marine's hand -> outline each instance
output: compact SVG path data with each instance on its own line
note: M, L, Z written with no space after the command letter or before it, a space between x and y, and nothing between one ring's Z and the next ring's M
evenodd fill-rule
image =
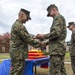
M40 42L41 46L44 47L46 46L46 43L44 42Z
M36 38L41 39L45 38L44 37L44 34L38 34L37 33Z
M37 39L36 35L35 37L34 35L33 39Z

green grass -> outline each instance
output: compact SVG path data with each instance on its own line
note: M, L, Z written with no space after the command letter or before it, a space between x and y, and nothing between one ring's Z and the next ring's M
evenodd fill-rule
M65 56L65 60L66 62L70 62L71 61L70 57L70 53L68 51Z
M0 63L1 63L3 59L9 59L10 57L9 53L0 53Z
M0 59L6 59L10 58L10 57L9 53L0 53Z
M64 57L69 58L70 57L70 53L68 52L66 52L66 56Z

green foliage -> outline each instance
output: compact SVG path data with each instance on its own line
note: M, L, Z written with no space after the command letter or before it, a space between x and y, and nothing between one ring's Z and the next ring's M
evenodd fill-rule
M44 52L44 55L49 55L49 52Z

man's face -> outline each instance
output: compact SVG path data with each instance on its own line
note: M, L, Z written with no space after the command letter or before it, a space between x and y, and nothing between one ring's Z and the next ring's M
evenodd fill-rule
M28 22L28 18L26 14L24 13L22 13L22 15L21 19L22 23L26 23L27 20Z
M74 27L72 24L69 28L69 30L71 30L72 31Z
M54 17L55 15L55 10L53 9L52 8L49 12L50 17Z

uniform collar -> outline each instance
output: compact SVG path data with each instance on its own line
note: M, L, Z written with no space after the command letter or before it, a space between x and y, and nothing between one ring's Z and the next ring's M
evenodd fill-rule
M21 22L19 23L24 24L19 20L17 19L16 21Z
M54 18L59 16L60 14L61 13L57 14Z

